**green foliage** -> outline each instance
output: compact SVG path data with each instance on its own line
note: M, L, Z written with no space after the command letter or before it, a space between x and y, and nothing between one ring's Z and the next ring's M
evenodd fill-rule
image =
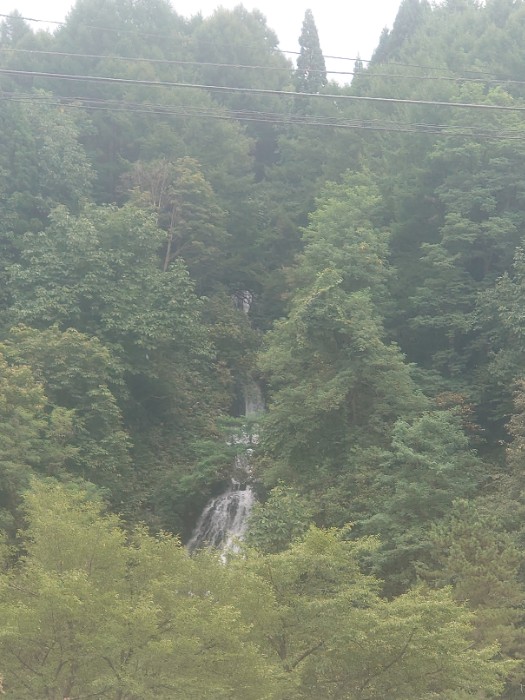
M397 348L385 344L381 337L381 327L367 292L344 293L339 275L334 270L324 270L308 295L297 300L288 319L278 324L269 335L269 345L260 363L273 391L263 435L265 445L297 473L303 473L306 479L315 479L316 468L341 469L341 458L357 440L366 443L386 440L390 427L401 412L410 412L421 403Z
M514 408L513 413L507 425L508 432L512 439L511 443L508 445L506 455L508 464L513 475L518 479L520 479L523 469L525 446L525 380L521 379L515 383L514 392Z
M34 361L51 385L52 400L76 411L76 443L80 449L72 470L110 489L112 500L124 513L146 508L145 518L160 510L151 503L152 494L159 493L155 484L166 483L166 473L186 474L194 457L192 442L214 436L216 415L230 403L227 378L217 364L207 328L201 317L203 302L194 294L193 285L181 260L175 262L164 272L159 253L167 234L156 226L152 216L131 204L121 207L92 207L76 218L63 209L55 210L50 228L38 234L27 234L21 264L11 267L11 289L14 302L10 312L11 319L42 329L41 348L36 348L38 334L19 333L17 337L30 362ZM131 442L135 445L132 457L134 463L133 478L129 479ZM65 366L54 365L53 355L62 359Z
M426 268L425 281L412 298L415 315L410 323L422 334L429 333L433 346L432 362L443 374L455 377L472 370L479 359L479 347L485 339L479 339L479 318L477 314L477 301L480 291L489 288L512 263L512 254L519 241L525 181L521 173L521 159L514 161L517 154L515 145L504 137L497 142L458 142L452 138L436 147L431 155L432 168L438 171L441 183L433 190L441 205L442 217L438 242L422 244L422 265ZM477 88L465 88L458 97L462 100L477 101L506 105L512 102L509 96L499 89L483 96ZM497 124L500 129L516 127L513 118L490 119L490 128ZM464 116L459 123L465 124Z
M523 658L525 641L523 631L523 604L525 597L525 590L519 577L523 558L515 536L504 530L502 520L488 509L490 504L462 501L457 501L449 518L441 524L434 527L431 533L431 565L421 566L420 575L435 586L451 586L454 599L465 603L476 613L472 638L477 646L497 642L506 658ZM512 685L518 686L523 677L523 668L521 664L516 670Z
M414 579L414 563L433 548L429 540L429 528L450 512L455 498L471 496L484 475L484 466L477 455L469 449L468 439L463 432L457 416L447 411L433 411L425 413L411 421L399 420L393 428L391 450L385 454L379 466L372 486L375 496L378 510L372 517L361 522L365 530L380 535L384 543L375 560L382 574L388 581L392 592L405 589Z
M23 700L97 693L100 697L127 700L162 698L230 698L266 700L318 698L336 694L351 700L386 697L422 699L441 694L451 698L459 688L482 697L493 697L514 665L493 660L495 648L470 649L466 643L472 616L446 593L418 590L389 603L377 598L378 581L359 572L359 553L374 546L373 541L347 542L338 533L313 529L287 552L234 558L226 567L206 552L191 559L174 539L165 535L154 538L140 529L126 536L115 516L101 513L100 504L83 493L49 484L34 485L26 500L28 526L23 535L25 556L0 573L0 642L5 692Z
M344 541L337 533L312 528L302 543L297 543L287 552L248 559L248 565L269 585L275 600L274 608L263 617L252 617L255 623L264 624L263 631L267 646L289 675L295 689L288 696L299 699L335 696L356 700L388 697L421 699L439 695L452 698L454 691L462 689L490 698L500 687L494 672L504 672L505 665L491 664L490 659L495 650L488 647L482 652L469 648L464 642L470 628L471 614L453 603L449 593L417 590L389 602L377 597L378 581L360 573L358 561L361 554L375 545L370 539L357 542ZM515 666L509 662L508 671Z
M107 350L98 339L88 337L71 328L62 333L57 326L41 331L23 326L12 328L4 346L4 351L11 363L29 365L36 379L43 385L50 409L66 409L71 412L72 420L70 443L76 449L67 462L68 470L105 488L115 496L123 497L126 481L130 476L129 437L123 429L121 413L111 388L122 390L123 381L120 369Z
M384 341L381 317L374 302L385 300L387 236L377 225L379 219L377 192L367 177L351 177L342 185L328 187L304 235L306 246L294 276L298 284L286 318L278 322L266 338L266 347L261 359L261 366L268 379L271 391L271 400L263 434L264 444L273 456L305 484L316 482L320 469L327 479L344 469L348 453L357 445L386 444L392 425L400 415L410 413L425 405L410 377L409 370L397 348Z
M30 26L24 20L21 14L15 9L9 16L4 18L0 26L0 43L3 47L10 46L14 46L26 36L26 35L31 33Z
M79 141L81 119L74 117L53 105L49 95L41 92L33 92L30 100L3 100L0 106L0 324L2 324L5 311L11 300L7 269L9 265L18 261L22 244L21 235L27 231L37 231L47 224L51 209L62 203L77 212L81 202L89 197L94 174Z
M301 34L299 38L300 53L297 59L297 69L295 75L295 83L297 92L312 93L319 93L322 88L326 86L327 82L326 68L324 59L320 45L319 37L311 9L307 9L304 17Z
M197 25L192 37L196 60L201 62L198 68L198 82L208 85L231 86L269 90L286 90L290 88L291 65L288 59L277 50L278 38L268 26L266 20L258 10L249 11L240 4L231 10L220 7L208 18L202 19ZM254 140L254 166L257 179L264 177L267 168L275 162L277 154L277 138L283 127L262 121L248 120L245 124L246 133ZM214 93L214 99L234 113L278 113L282 108L283 101L281 97L268 94L262 95L225 92Z
M316 276L327 268L336 269L341 276L342 287L346 293L362 290L369 290L374 301L380 301L384 291L384 286L389 277L388 262L388 251L389 233L386 227L380 192L371 173L347 173L341 183L326 183L317 201L317 206L310 216L309 225L303 232L304 252L299 258L294 281L302 288L314 282Z
M373 64L380 63L386 63L399 58L399 54L405 43L408 43L417 31L424 23L430 9L430 4L425 0L402 0L391 31L384 29L378 45L373 55Z
M247 638L249 633L232 604L218 604L211 594L193 587L195 565L175 539L163 535L155 540L139 529L127 539L115 516L100 514L100 505L85 496L50 485L35 487L27 499L29 526L25 534L26 556L2 578L0 587L2 628L0 643L6 693L22 699L67 697L95 693L100 697L129 700L167 698L267 698L272 696L272 669ZM213 584L213 569L221 565L217 562L208 563L209 581Z
M200 382L199 373L209 373L212 357L206 331L200 320L201 303L193 293L193 286L181 262L172 266L165 272L160 269L159 248L165 241L165 233L156 227L151 216L131 204L119 209L113 207L89 209L77 219L62 209L55 210L51 227L44 232L27 235L21 264L12 268L11 287L14 301L11 312L11 319L41 327L57 323L60 328L74 327L77 331L99 338L109 350L116 368L129 374L129 392L142 391L141 403L148 401L148 394L160 394L166 398L157 404L177 415L176 421L185 421L190 407L185 398L192 385L195 390ZM159 391L161 386L179 386L176 392Z
M255 355L260 346L261 334L252 324L251 316L236 308L236 299L228 294L223 290L217 289L214 294L205 300L203 311L203 319L209 329L209 337L217 353L217 357L225 380L238 396L242 395L243 386L250 382L256 359ZM233 411L233 415L244 412L242 411Z
M169 163L165 160L148 163L136 162L128 178L131 185L135 188L139 205L142 199L156 212L158 225L168 233L163 266L165 272L171 263L178 259L183 260L193 278L198 280L200 289L208 289L213 286L213 281L220 277L224 266L225 244L228 239L228 235L224 228L225 213L219 207L215 194L203 175L198 162L188 157L179 159L174 163Z
M8 364L4 352L0 352L0 529L14 535L13 527L19 517L18 507L21 495L28 487L31 477L36 474L49 475L61 475L68 460L75 457L76 451L72 440L74 415L72 411L50 407L41 384L37 382L28 366Z
M51 210L60 203L78 211L79 204L90 196L93 174L80 141L78 120L74 119L69 112L64 112L51 103L51 97L44 93L35 92L33 101L4 101L0 107L0 195L2 202L2 213L0 222L4 233L10 230L18 234L31 230L35 231L46 224Z
M79 0L57 32L33 31L16 13L0 25L1 68L126 78L127 84L3 74L0 118L0 528L10 537L22 521L18 504L32 477L52 476L97 491L127 519L128 533L136 521L188 535L205 500L230 480L235 449L224 435L225 415L242 413L242 389L259 372L270 402L253 471L268 491L267 501L254 509L249 540L257 548L223 566L203 552L191 561L170 538L151 539L142 531L125 538L116 519L99 515L95 501L40 485L30 497L30 540L17 566L8 552L0 582L0 659L11 655L3 686L13 697L212 698L462 699L498 696L498 670L511 673L504 697L519 696L520 669L487 661L499 642L501 658L522 658L523 424L523 320L525 193L523 138L525 1L403 0L392 30L384 32L371 62L346 86L330 85L331 100L309 99L326 87L326 70L312 13L306 12L295 73L262 14L240 7L185 21L166 0ZM165 86L166 81L238 88L224 91ZM249 317L231 304L249 289L252 301ZM405 103L345 100L346 96L405 98ZM418 574L436 589L406 591ZM345 534L313 530L300 540L311 520ZM375 548L357 538L365 532L382 537ZM469 102L479 107L456 109L434 103ZM361 574L360 560L386 581ZM296 87L296 97L273 94Z
M525 285L525 253L520 245L514 252L514 263L510 271L499 278L493 288L489 289L484 293L479 305L479 317L483 320L491 346L487 371L483 376L486 388L483 398L487 403L493 416L500 419L512 413L512 389L516 381L521 381L523 364L523 336L525 330L522 317L521 306Z
M312 505L296 491L282 484L273 488L264 504L256 503L251 511L248 527L248 532L245 539L248 546L252 546L265 553L275 553L285 549L295 540L304 535L312 519L313 513Z
M477 643L499 641L508 655L515 656L516 643L523 644L521 625L523 600L525 592L519 580L522 557L513 535L505 531L498 516L488 511L482 502L478 503L463 500L455 502L451 516L442 523L434 527L431 534L434 571L424 573L426 579L434 581L435 585L453 585L453 596L460 601L466 601L471 608L477 612L475 638Z

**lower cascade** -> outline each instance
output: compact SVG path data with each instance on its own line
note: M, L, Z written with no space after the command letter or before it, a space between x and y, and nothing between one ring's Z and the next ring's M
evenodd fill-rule
M254 500L254 495L250 486L241 487L240 483L232 481L232 485L222 494L210 500L202 512L188 545L190 551L206 546L226 550L234 548L236 541L242 539L246 531L248 519Z
M206 505L186 546L190 552L205 547L212 547L225 551L235 549L236 544L245 535L251 510L255 500L254 492L250 484L251 477L250 456L253 450L251 446L257 443L257 435L244 432L233 437L232 442L236 444L245 446L245 453L236 457L235 464L235 474L242 480L232 478L229 486L225 492L211 499ZM254 384L245 388L245 416L252 416L262 412L265 408L260 388Z

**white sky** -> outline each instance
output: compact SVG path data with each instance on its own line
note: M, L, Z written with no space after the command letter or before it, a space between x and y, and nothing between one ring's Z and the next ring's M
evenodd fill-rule
M243 5L248 9L259 9L268 21L268 25L277 33L282 50L297 50L297 44L306 8L312 10L318 31L323 53L329 55L354 57L358 54L365 59L369 58L377 44L382 29L386 26L391 27L401 0L301 0L244 0ZM62 21L74 4L73 0L0 0L0 13L7 14L16 9L25 17ZM240 0L171 0L173 6L179 14L188 17L201 12L205 16L211 14L218 5L231 9L242 2ZM352 70L352 63L327 61L327 68L334 70ZM42 28L42 24L33 24L35 28Z

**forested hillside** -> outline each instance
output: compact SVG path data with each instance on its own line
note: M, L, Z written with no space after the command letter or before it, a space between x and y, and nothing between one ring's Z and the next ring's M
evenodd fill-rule
M301 52L285 54L261 12L219 8L210 18L180 16L167 0L78 0L65 21L50 33L13 11L0 24L0 680L7 699L66 700L95 697L113 700L451 700L523 697L525 676L525 0L402 0L392 31L383 31L371 60L348 60L348 74L331 81L311 11L297 30ZM250 442L250 479L257 498L240 551L187 553L186 545L205 504L234 478L246 385L261 386L268 410L255 418L260 439Z

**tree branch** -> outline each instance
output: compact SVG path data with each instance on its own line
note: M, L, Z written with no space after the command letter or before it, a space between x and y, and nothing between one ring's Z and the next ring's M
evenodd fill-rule
M314 653L324 645L324 640L321 640L318 644L306 651L298 657L294 663L289 665L286 669L289 672L293 670L306 658Z
M376 673L369 676L367 680L361 685L358 691L360 693L375 679L384 674L402 658L406 652L417 630L418 629L414 628L409 635L409 636L405 643L399 652L392 660Z

